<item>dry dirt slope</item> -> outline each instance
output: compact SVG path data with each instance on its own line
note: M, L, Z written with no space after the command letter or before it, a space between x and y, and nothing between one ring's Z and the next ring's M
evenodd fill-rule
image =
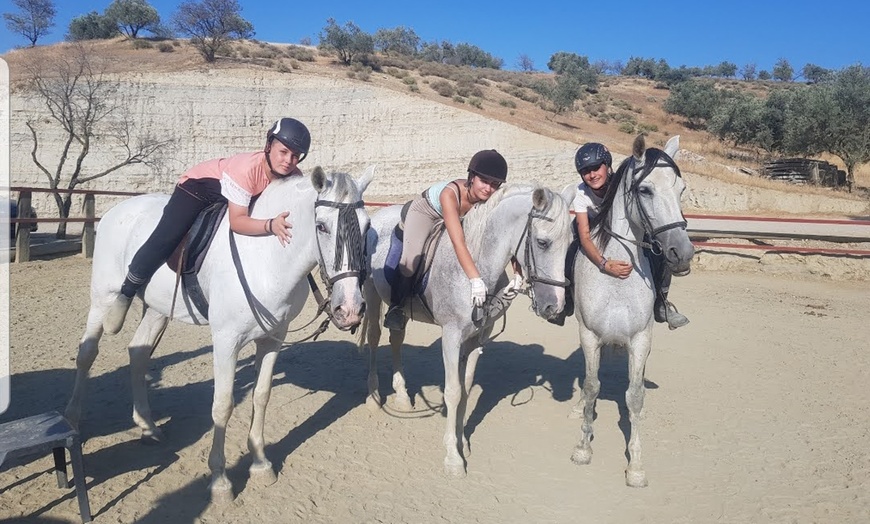
M90 51L103 59L122 87L118 95L141 131L174 140L172 149L165 152L161 171L135 165L89 185L94 188L151 191L168 191L183 168L205 159L260 147L264 128L279 115L290 114L305 120L314 134L314 148L306 165L322 164L328 168L358 173L368 164L377 164L380 170L368 196L395 200L415 193L435 181L463 174L468 157L480 148L495 148L505 153L510 163L512 179L537 179L556 189L577 180L570 159L578 143L592 139L608 142L619 158L627 151L631 136L617 132L614 120L604 125L583 111L557 117L504 92L512 85L490 79L479 83L484 95L480 107L437 95L429 85L440 78L410 72L419 91L411 92L405 82L387 73L372 73L366 81L348 78L349 70L332 64L329 58L317 57L316 62L296 62L300 69L276 69L275 61L227 59L205 65L190 48L180 44L172 54L150 49L134 50L129 42L117 41L97 43ZM679 121L661 111L661 101L667 93L655 89L647 82L635 79L606 79L601 91L607 114L632 113L634 120L659 129L650 135L650 143L662 145L670 134L682 134L690 189L685 199L688 209L712 212L754 212L870 216L867 200L834 195L829 191L795 191L793 187L760 184L755 178L737 174L702 158L718 150L703 134L683 128ZM31 141L24 120L44 113L20 88L13 90L11 115L12 175L13 183L45 185L44 177L36 171L29 155ZM70 51L68 44L14 52L5 55L14 83L24 77L27 63ZM122 151L100 148L89 157L86 167L92 173L110 164ZM58 154L61 136L47 133L43 141L48 153ZM700 174L708 171L715 175L725 172L727 180ZM97 203L103 209L114 203L107 198Z

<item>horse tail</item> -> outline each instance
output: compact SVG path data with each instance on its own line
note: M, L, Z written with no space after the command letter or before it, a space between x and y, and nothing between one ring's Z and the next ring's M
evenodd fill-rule
M359 329L358 332L357 348L359 353L365 353L365 348L368 331L369 327L369 323L370 315L367 313L365 313Z

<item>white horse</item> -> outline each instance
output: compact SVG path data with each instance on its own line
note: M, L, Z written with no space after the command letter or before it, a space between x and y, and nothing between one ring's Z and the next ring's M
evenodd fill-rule
M646 149L642 135L635 140L632 157L626 158L614 175L599 217L593 225L599 233L598 242L604 257L629 261L635 266L627 279L617 279L604 274L587 258L578 252L574 266L574 295L580 342L585 356L586 372L579 403L572 410L572 418L583 418L581 437L572 455L572 461L578 464L589 464L592 457L591 442L595 403L600 390L599 369L601 347L606 344L627 347L629 363L629 383L625 398L630 420L629 463L626 472L626 484L633 487L645 487L647 482L641 459L640 422L644 398L644 372L650 350L653 321L654 292L649 261L643 251L646 246L663 256L669 269L676 275L688 274L694 249L686 231L686 222L681 211L680 198L686 186L673 159L679 150L679 136L671 138L663 151L655 148Z
M542 187L511 183L494 193L488 201L472 209L464 218L463 227L469 250L488 289L500 289L508 283L505 268L513 256L521 264L529 283L534 311L543 318L551 318L560 313L565 303L564 264L571 239L570 218L567 205L560 195ZM464 433L466 405L480 351L475 351L492 332L494 317L479 328L472 323L473 304L470 298L470 283L459 263L452 245L445 233L436 249L423 299L425 304L416 295L406 301L405 312L408 318L441 326L443 359L445 375L444 397L447 408L447 421L444 442L447 452L444 462L447 475L465 476L465 462L457 444L461 441L465 456L469 454L468 440ZM376 354L381 335L382 303L389 300L390 290L384 271L393 229L399 221L401 206L393 206L375 213L367 239L367 248L372 276L364 283L364 295L368 305L360 332L360 347L367 340L370 352L367 405L372 409L380 409L381 401L378 389ZM390 330L393 364L393 387L398 408L409 412L411 403L406 389L401 356L404 332Z
M257 380L253 392L253 413L248 442L254 460L249 472L269 484L277 478L265 455L263 435L265 412L271 391L273 368L290 321L300 313L308 295L307 276L318 264L331 289L330 309L335 324L344 330L359 325L365 306L359 287L364 263L363 242L369 219L362 205L362 194L374 175L370 167L358 182L345 174L326 175L318 166L310 177L285 178L271 183L257 200L251 215L256 218L268 218L288 210L293 227L289 243L283 248L275 237L234 236L250 293L246 295L232 260L228 219L225 215L197 276L209 305L207 321L194 307L179 298L172 307L176 275L164 264L139 296L144 300L144 316L129 346L134 422L143 430L143 438L161 438L150 411L145 378L151 354L170 317L191 324L210 324L213 343L214 391L212 414L214 424L213 443L208 462L213 476L210 487L213 501L232 500L232 487L225 473L225 430L233 409L233 385L240 348L253 341L256 345ZM115 206L101 219L94 252L90 308L86 330L79 347L75 385L65 416L78 427L87 377L96 356L104 318L124 278L130 260L155 227L169 196L165 195L145 195L132 198ZM256 306L256 317L248 299Z

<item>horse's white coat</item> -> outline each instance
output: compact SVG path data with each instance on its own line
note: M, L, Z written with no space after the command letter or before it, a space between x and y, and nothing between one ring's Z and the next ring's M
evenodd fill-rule
M254 218L269 218L287 210L293 227L290 242L284 247L274 236L254 237L235 235L241 261L252 294L278 321L266 333L259 325L249 307L230 255L228 218L224 217L200 271L199 280L209 305L209 321L203 320L192 304L186 304L180 291L171 317L187 323L210 324L212 334L215 388L212 410L214 432L209 464L212 474L211 491L213 500L232 499L231 485L225 474L224 445L226 426L233 409L232 392L239 350L252 340L256 345L257 382L253 392L254 408L249 437L249 448L253 455L252 474L274 482L275 475L264 453L264 417L271 390L273 366L290 321L300 312L308 295L306 277L318 264L318 243L326 261L325 270L329 276L346 271L348 265L337 270L332 267L339 210L332 207L314 207L317 199L348 203L359 201L373 176L373 168L368 169L358 183L346 174L326 175L317 167L311 177L296 177L274 181L260 196L252 212ZM144 195L124 201L105 214L100 223L94 252L90 309L85 333L79 347L75 388L66 410L66 417L78 426L88 373L97 355L103 320L124 279L129 262L155 226L168 199L167 195ZM160 433L150 413L145 377L153 347L168 321L177 276L164 264L140 294L144 301L144 316L129 346L134 406L133 419L143 429L143 437L159 439ZM359 324L364 304L356 277L336 281L329 306L339 327L346 328ZM368 217L363 208L356 211L363 236L368 226Z
M521 241L531 210L538 211L553 220L533 219L529 233L539 276L560 281L564 280L564 261L571 241L570 220L566 203L558 194L541 187L508 185L465 217L463 226L470 251L490 294L507 284L505 268L519 246L517 257L526 272L529 268ZM448 409L444 444L446 448L445 469L449 475L465 476L465 463L458 447L460 441L467 456L469 448L464 432L468 394L472 386L480 341L492 332L492 322L478 330L473 324L469 281L458 262L451 242L445 233L435 253L427 287L424 295L435 317L430 319L418 298L406 303L406 314L413 319L442 326L442 348L445 373L444 399ZM389 301L390 289L383 273L391 234L399 220L401 206L393 206L374 214L368 237L368 251L372 272L364 287L367 309L363 321L360 339L361 344L367 340L370 350L367 405L379 410L381 403L378 387L376 355L381 333L381 303ZM539 282L532 284L537 314L550 319L564 308L565 288ZM401 348L405 332L390 331L393 362L393 388L396 393L396 405L403 410L410 411L411 403L406 390L401 358Z
M654 293L649 262L638 244L644 237L644 226L636 202L643 206L655 227L683 220L679 199L686 185L671 167L655 167L641 184L637 199L626 198L634 178L630 166L614 199L608 226L614 234L602 254L607 258L630 261L635 266L627 279L620 279L604 274L582 253L578 254L574 267L575 314L579 324L579 335L586 362L586 373L580 400L573 409L572 416L583 420L581 437L571 457L576 464L588 464L592 458L591 442L595 403L600 390L598 374L601 346L606 345L624 346L628 348L629 367L629 384L626 395L631 427L628 449L630 458L626 474L627 485L635 487L647 486L647 481L641 459L640 422L644 397L644 372L650 349L653 320ZM656 237L662 245L669 267L676 273L687 273L694 251L686 231L684 227L665 230ZM679 137L672 137L663 151L673 159L679 150ZM636 169L645 160L636 150L634 159ZM641 141L638 149L642 154L644 147Z

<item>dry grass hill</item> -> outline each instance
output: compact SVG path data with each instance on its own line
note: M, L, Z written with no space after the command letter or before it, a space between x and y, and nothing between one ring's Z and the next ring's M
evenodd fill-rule
M233 75L261 71L286 75L288 84L296 77L319 78L363 83L469 112L540 135L577 144L593 140L605 143L620 156L627 154L637 132L646 132L650 144L663 144L671 135L680 134L683 153L680 161L684 171L702 175L714 181L788 194L815 195L866 202L870 179L870 166L861 166L856 175L857 191L851 195L825 188L807 187L772 181L748 174L747 170L758 170L762 159L745 151L737 151L706 133L687 128L679 117L667 113L661 108L669 93L648 80L630 77L603 77L598 93L588 94L577 103L575 111L557 115L543 108L539 96L530 87L535 77L543 74L465 68L379 56L375 68L359 66L347 67L311 48L253 41L237 42L229 53L210 64L205 63L196 51L184 41L165 42L118 39L93 43L90 52L105 60L107 71L124 75L164 73L232 71ZM2 57L9 63L13 84L13 99L28 63L68 49L70 44L16 50ZM764 83L748 83L734 80L728 82L747 89L766 90ZM837 158L825 158L830 161L841 164Z

